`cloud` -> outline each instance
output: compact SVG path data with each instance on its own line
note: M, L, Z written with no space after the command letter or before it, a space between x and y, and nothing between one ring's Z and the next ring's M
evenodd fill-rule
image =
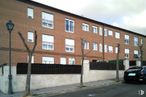
M46 5L49 5L53 7L67 11L74 13L80 13L80 10L82 10L82 8L86 7L86 5L87 7L90 1L88 0L32 0L34 1L42 3Z
M146 18L145 20L146 16L146 10L144 10L144 11L135 15L128 16L124 16L123 19L123 23L129 25L130 26L137 27L141 28L146 27Z
M146 30L146 18L145 20L146 14L146 0L33 0L35 1L43 3L50 6L56 7L56 8L71 12L72 13L79 14L77 15L82 15L89 18L99 21L109 24L114 25L121 27L125 29L131 30L135 32L141 33L146 35L146 33L144 33Z

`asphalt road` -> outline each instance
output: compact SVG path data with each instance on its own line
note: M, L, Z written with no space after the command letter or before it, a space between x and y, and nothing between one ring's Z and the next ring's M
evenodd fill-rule
M146 84L138 84L134 83L130 84L120 83L121 84L116 84L104 87L98 88L88 89L80 91L70 93L62 94L54 96L50 96L53 97L146 97ZM144 93L145 91L145 95Z

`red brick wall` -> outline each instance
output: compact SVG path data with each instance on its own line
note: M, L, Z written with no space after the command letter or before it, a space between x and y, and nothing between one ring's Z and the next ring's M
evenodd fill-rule
M55 59L55 63L59 63L60 61L60 57L63 56L67 58L72 57L76 58L76 64L80 64L81 48L81 43L80 38L84 38L90 42L90 49L92 48L92 43L97 41L98 45L98 51L91 51L86 57L86 59L90 59L90 60L94 59L98 60L102 60L102 54L99 50L99 43L103 43L102 42L103 37L98 34L93 34L92 31L92 26L98 26L96 27L103 26L103 25L79 18L75 16L63 13L59 11L45 9L32 5L20 2L21 1L11 0L0 0L0 15L1 13L0 20L0 48L8 48L8 31L6 30L5 23L10 19L16 24L12 33L12 48L19 49L18 51L13 51L13 55L12 56L13 61L12 61L14 65L18 62L25 62L28 54L23 52L25 49L20 38L17 33L18 31L22 32L22 33L26 40L27 40L27 32L36 30L38 35L38 44L35 51L34 59L36 63L41 63L42 57L45 56L53 56ZM114 53L105 53L105 60L114 60L116 57L115 50L116 44L118 41L121 45L121 49L120 58L124 59L125 48L129 48L130 50L130 59L133 60L133 55L134 49L139 49L136 47L134 47L133 39L134 35L133 33L128 33L121 30L120 30L106 26L104 27L113 31L113 37L109 37L109 36L105 37L105 44L110 45L114 47L113 52ZM54 29L43 28L41 24L41 12L43 11L48 12L53 14L54 16ZM55 50L53 51L42 50L42 34L54 35ZM66 53L65 50L65 38L71 38L75 40L75 53ZM65 32L65 18L71 19L75 21L75 28L74 33L69 33ZM5 50L0 49L0 64L4 63L8 61L8 52L4 51ZM34 19L28 19L27 16L27 7L31 7L34 8ZM81 27L82 23L86 23L90 25L90 31L88 32L84 32ZM130 45L125 45L124 42L124 35L126 34L130 35ZM116 40L115 36L115 32L120 32L121 34L121 38ZM31 47L34 43L29 43L27 44ZM85 50L86 53L90 51L90 50ZM142 37L138 36L140 40L140 38Z

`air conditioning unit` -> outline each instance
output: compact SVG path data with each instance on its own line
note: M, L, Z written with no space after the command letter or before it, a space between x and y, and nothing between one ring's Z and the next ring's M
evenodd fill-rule
M32 39L28 39L28 42L33 42L33 40Z
M33 17L32 16L28 16L29 19L33 19Z

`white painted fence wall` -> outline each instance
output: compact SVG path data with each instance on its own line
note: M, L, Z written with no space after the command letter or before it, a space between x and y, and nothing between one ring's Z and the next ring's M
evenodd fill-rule
M38 89L42 88L53 87L58 86L71 84L80 83L80 74L48 74L40 75L36 74L38 75L32 75L31 82L31 89ZM115 79L116 77L116 71L114 70L90 70L89 67L89 63L90 62L86 61L84 63L84 74L83 79L84 77L83 81L86 82L102 80L109 79ZM16 92L20 91L24 91L26 82L26 75L16 75L16 67L14 66L13 65L12 70L13 80L12 78L13 86L13 91ZM0 90L5 93L7 93L8 89L8 66L5 66L4 69L4 74L2 75L0 75ZM123 77L123 72L125 71L120 71L120 77Z

